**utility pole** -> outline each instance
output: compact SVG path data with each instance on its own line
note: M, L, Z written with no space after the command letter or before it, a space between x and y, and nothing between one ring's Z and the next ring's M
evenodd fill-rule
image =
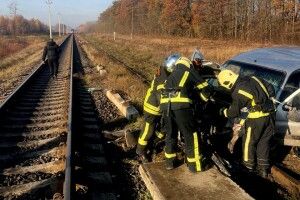
M10 11L10 13L13 17L13 34L15 37L16 33L16 21L17 9L18 11L17 7L17 3L14 1L10 3L8 7L9 7Z
M131 39L133 39L133 35L134 25L134 0L132 0L132 11L131 15L132 13L131 20Z
M61 15L62 14L58 13L58 24L59 28L58 26L59 32L59 37L61 37Z
M50 39L52 39L52 34L51 19L51 8L52 0L46 0L46 4L48 5L48 16L49 30Z

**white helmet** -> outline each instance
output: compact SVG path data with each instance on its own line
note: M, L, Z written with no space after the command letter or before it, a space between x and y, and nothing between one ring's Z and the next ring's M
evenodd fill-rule
M176 61L182 56L178 53L174 53L176 54L172 54L166 58L163 64L163 68L164 67L166 71L170 73L174 71L176 64L175 65Z
M202 62L204 59L204 55L197 49L195 49L191 57L191 61L193 61L198 60Z

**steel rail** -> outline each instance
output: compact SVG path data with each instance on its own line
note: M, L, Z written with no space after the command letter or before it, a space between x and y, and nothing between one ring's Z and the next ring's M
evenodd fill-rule
M72 167L72 133L72 129L73 111L72 113L73 107L73 67L74 51L73 46L74 48L74 35L71 35L71 46L70 65L70 84L69 99L68 118L68 126L67 145L66 156L65 173L64 190L63 188L64 198L66 200L71 200L73 191L72 184L72 177L71 175L73 170Z

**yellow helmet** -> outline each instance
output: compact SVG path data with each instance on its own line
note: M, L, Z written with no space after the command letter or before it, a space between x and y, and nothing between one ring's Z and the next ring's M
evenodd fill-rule
M217 77L219 84L227 89L231 89L235 83L239 75L230 70L226 69L224 70L223 70L219 73Z

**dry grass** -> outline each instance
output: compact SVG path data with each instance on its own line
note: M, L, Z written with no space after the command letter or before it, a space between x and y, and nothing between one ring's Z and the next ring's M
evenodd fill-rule
M37 44L45 40L46 37L44 36L21 36L17 37L7 36L0 36L0 56L1 58L5 58L10 56L33 44Z
M221 63L233 56L239 53L247 51L255 48L271 46L269 43L264 44L252 43L244 43L233 41L219 41L200 39L183 38L179 37L157 38L137 36L132 40L127 36L119 36L115 42L111 36L98 34L90 34L81 36L91 44L94 45L94 48L99 51L102 49L114 55L146 76L150 81L157 67L161 64L164 58L173 52L179 52L183 55L189 57L195 48L199 48L203 53L206 59L212 60L216 62Z
M122 91L129 95L132 102L135 104L141 105L141 103L143 100L142 94L146 91L146 86L139 80L132 76L128 76L128 71L119 63L112 60L106 55L96 49L94 44L84 42L80 45L86 53L88 58L90 59L94 66L93 70L96 71L96 66L99 65L104 66L105 70L109 73L103 78L99 73L93 73L85 75L85 80L90 87L94 87L99 88L99 87L107 89L112 89ZM78 38L82 41L86 40L81 37Z
M146 76L150 81L157 68L166 56L173 52L180 52L182 55L190 57L194 49L198 48L203 52L206 59L212 60L221 63L233 56L237 54L254 48L270 46L270 44L253 44L247 43L243 44L239 42L225 41L218 41L199 39L182 38L178 37L174 38L164 38L140 37L136 37L132 40L127 36L119 36L115 42L111 36L100 34L80 35L81 40L86 41L83 46L89 57L95 65L99 64L105 66L108 71L110 71L108 81L104 79L103 84L112 86L106 82L114 82L113 87L125 91L134 99L142 99L145 92L145 90L140 88L141 82L132 80L131 76L123 67L120 63L113 62L109 57L103 54L103 50L113 55ZM138 98L139 95L143 96Z

